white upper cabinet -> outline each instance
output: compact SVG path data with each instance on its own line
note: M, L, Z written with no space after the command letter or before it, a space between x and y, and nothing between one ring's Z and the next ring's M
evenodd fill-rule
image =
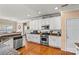
M47 18L42 20L43 24L41 25L49 25L50 26L50 30L57 29L61 29L61 17L59 16L57 17Z
M53 30L54 28L54 19L52 18L49 19L50 26L50 30Z
M43 24L41 25L50 25L49 21L50 21L48 17L47 19L45 19L41 20Z
M29 25L30 25L30 29L33 30L41 30L42 21L40 20L33 20L35 21L31 21Z
M30 30L34 30L35 28L35 22L33 21L31 21L29 25L30 26Z
M41 30L42 22L43 21L39 20L36 22L38 23L37 26L38 26L38 30Z
M61 29L61 17L53 17L53 26L54 24L53 28L56 29Z
M50 26L50 29L49 30L57 29L61 29L61 20L60 16L56 17L48 18L44 19L34 20L30 22L30 29L33 30L41 30L41 26L48 25Z

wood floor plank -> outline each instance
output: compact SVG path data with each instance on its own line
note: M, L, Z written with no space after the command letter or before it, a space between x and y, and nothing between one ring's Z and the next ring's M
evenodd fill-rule
M28 42L27 44L26 42L26 46L22 48L21 48L17 50L22 54L20 55L74 55L74 53L66 52L65 51L61 51L61 49L50 47L44 46L39 44L31 43L33 42Z

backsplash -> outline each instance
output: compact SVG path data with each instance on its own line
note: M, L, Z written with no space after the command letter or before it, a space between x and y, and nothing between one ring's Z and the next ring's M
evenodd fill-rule
M54 30L36 30L30 31L30 34L37 34L44 33L48 33L50 35L54 35L61 36L61 30L56 30L58 29Z

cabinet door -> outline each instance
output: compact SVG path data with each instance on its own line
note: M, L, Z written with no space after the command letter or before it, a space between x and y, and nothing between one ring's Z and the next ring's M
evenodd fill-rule
M41 22L43 21L39 20L38 21L38 30L41 30L41 26L42 26Z
M32 35L33 36L32 41L38 43L40 43L40 35L36 35L38 34L34 35L36 34Z
M35 21L31 21L30 24L30 29L33 30L39 30L39 25L40 27L39 22L39 20L33 20Z
M49 46L50 46L54 47L55 43L52 36L49 36Z
M54 17L53 20L53 29L61 29L61 17L59 15L58 17Z
M34 25L35 30L39 30L39 21L37 20L35 20L35 27Z
M60 37L54 37L55 46L54 44L54 46L58 48L61 48L61 41Z
M33 22L35 21L31 21L29 24L30 28L30 30L34 30L35 23Z
M30 41L31 41L32 37L32 35L31 34L27 34L27 40Z
M10 48L13 48L13 38L7 38L10 39L3 44L9 45Z
M37 22L35 19L33 22L33 26L32 24L33 28L33 30L36 30L37 28L37 24L36 26Z
M54 36L49 36L49 45L54 47L61 48L61 41L60 37Z
M28 34L28 41L36 42L35 41L35 35L33 34Z
M51 18L49 22L50 24L50 30L53 30L53 25L54 27L53 22L53 18Z
M40 35L35 35L35 41L36 43L40 43Z

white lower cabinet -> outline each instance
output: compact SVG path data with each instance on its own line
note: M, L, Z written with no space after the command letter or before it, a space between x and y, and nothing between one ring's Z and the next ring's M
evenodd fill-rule
M61 48L61 37L57 36L49 36L49 46L60 48ZM27 34L27 40L30 41L38 43L40 43L40 35L36 34Z
M40 35L36 34L27 34L27 40L30 41L38 43L40 43Z
M8 45L10 48L13 48L13 38L8 38L8 39L4 44Z
M56 37L55 40L55 47L61 48L61 41L60 37Z
M40 43L40 35L37 34L32 37L34 37L33 40L34 42L39 43Z
M60 48L61 48L61 38L56 36L49 36L49 46Z
M32 35L31 34L27 34L27 39L28 41L32 41Z
M49 46L53 46L54 48L55 43L52 36L49 36Z

